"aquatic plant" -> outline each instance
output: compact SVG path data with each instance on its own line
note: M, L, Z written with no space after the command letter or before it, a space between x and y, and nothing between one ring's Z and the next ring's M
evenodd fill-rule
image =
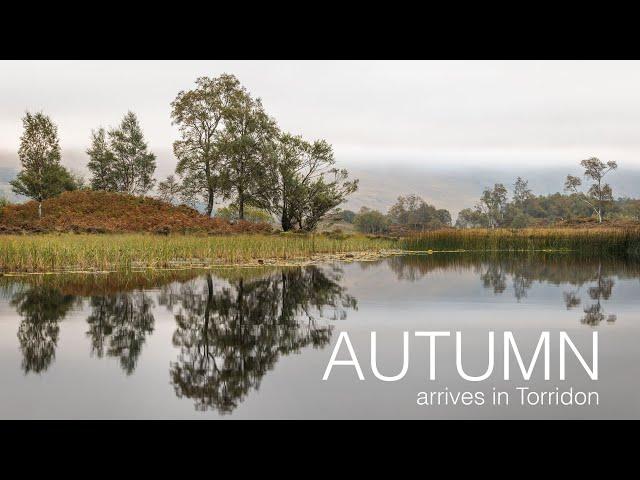
M218 236L194 235L111 234L107 235L76 234L59 234L23 235L0 235L0 272L52 272L68 270L132 270L146 268L189 268L222 265L258 264L267 259L284 260L307 259L316 254L333 254L351 252L373 251L386 248L392 248L395 242L391 239L371 238L361 235L335 237L330 235L266 234L245 234Z

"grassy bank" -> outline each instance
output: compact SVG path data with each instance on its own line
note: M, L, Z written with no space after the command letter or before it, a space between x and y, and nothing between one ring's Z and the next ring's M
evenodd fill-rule
M41 235L0 235L0 272L51 272L69 270L130 270L140 268L175 268L204 267L218 265L257 263L275 260L281 261L307 259L317 254L337 254L351 252L369 252L395 247L395 241L388 239L377 239L359 235L343 237L324 235L245 234L218 236L128 234L92 235L88 234L45 234Z
M398 239L368 237L363 235L342 235L320 234L313 235L279 234L197 235L109 234L104 235L80 234L0 235L0 272L43 272L109 270L127 271L150 268L164 269L201 268L223 265L255 265L326 259L323 255L339 255L367 252L354 258L363 258L387 250L426 251L454 251L511 252L540 250L569 251L585 256L640 257L640 229L597 228L591 229L550 229L496 230L444 230L427 232Z
M435 250L507 251L522 251L541 250L572 251L586 255L640 255L640 228L600 228L584 229L562 228L533 228L520 230L500 229L437 230L406 237L399 241L398 248L414 251Z

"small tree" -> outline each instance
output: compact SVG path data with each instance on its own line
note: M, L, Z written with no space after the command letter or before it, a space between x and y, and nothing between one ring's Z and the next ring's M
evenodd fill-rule
M499 226L504 218L505 209L507 204L507 191L503 184L498 183L494 185L493 189L485 188L482 195L479 203L477 207L482 213L486 215L489 221L489 226L492 228Z
M579 192L578 188L583 184L580 178L568 174L565 183L565 190L580 195L580 197L594 212L597 215L599 223L602 223L602 219L605 205L613 200L612 190L608 183L603 183L604 177L610 172L617 169L617 162L611 161L605 163L595 157L591 157L580 162L584 170L583 176L593 181L586 194Z
M117 187L114 168L115 166L115 157L109 146L105 129L101 127L97 130L92 130L91 135L91 146L86 152L90 158L87 166L92 175L90 182L91 188L95 190L115 191Z
M116 190L125 193L142 195L151 189L154 183L153 176L156 166L155 155L148 150L141 127L135 114L130 111L124 117L119 128L109 131L110 147L114 155L113 174Z
M38 215L42 218L42 202L46 199L59 194L66 190L73 190L76 186L75 181L69 173L60 163L60 149L56 126L49 117L41 113L32 114L27 112L23 120L23 126L24 130L18 152L22 167L16 178L10 182L14 193L32 198L38 202Z
M523 208L526 202L533 197L532 191L528 187L528 182L521 177L517 177L516 181L514 185L513 202L518 208Z
M263 209L255 207L247 206L244 213L244 220L251 222L258 223L262 222L267 223L272 223L273 219L270 213ZM240 219L237 205L232 204L228 206L220 208L215 212L215 217L224 219L230 221L236 221Z
M163 201L169 203L175 203L181 197L182 193L182 188L180 184L176 179L174 175L169 175L165 180L159 183L157 188L158 194L158 198Z
M389 219L379 211L370 209L366 207L362 207L359 212L354 218L354 224L358 230L363 233L374 234L378 234L387 232L389 223Z

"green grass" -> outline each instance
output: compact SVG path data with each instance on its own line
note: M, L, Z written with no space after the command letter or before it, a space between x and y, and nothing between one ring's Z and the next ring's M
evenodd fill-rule
M541 250L574 252L590 256L631 256L640 259L640 229L603 228L585 229L550 229L494 230L444 230L427 232L399 239L380 238L357 235L318 234L312 235L288 234L243 234L210 236L200 235L109 234L105 235L79 234L0 235L0 272L44 272L108 270L127 271L152 268L159 269L203 268L222 265L253 265L275 261L284 262L309 259L318 254L342 254L352 252L377 252L381 250L398 249L409 251L489 251L512 252Z
M177 268L204 267L218 265L238 265L265 260L296 260L308 258L315 254L330 254L379 250L394 247L395 241L388 239L372 238L361 235L347 236L317 235L289 235L247 234L216 236L129 234L94 235L89 234L46 234L42 235L0 235L0 272L52 272L74 270L129 270L147 268Z
M539 250L570 251L588 255L640 255L640 228L602 228L582 229L560 228L530 228L521 230L495 229L441 230L426 232L404 238L399 241L398 248L411 251L440 250L497 251L528 251Z

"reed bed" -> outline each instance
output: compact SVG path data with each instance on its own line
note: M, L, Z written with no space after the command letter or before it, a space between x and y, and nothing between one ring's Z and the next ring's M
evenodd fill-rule
M90 234L46 234L42 235L0 235L0 272L46 272L112 270L129 270L155 268L187 268L260 263L261 260L292 260L309 258L317 254L336 254L352 252L374 251L394 247L394 240L368 237L361 235L334 237L327 235L277 235L247 234L216 236L129 234L94 235Z
M585 255L631 255L636 256L640 255L640 228L603 228L583 229L561 228L532 228L519 230L505 229L488 229L438 230L425 232L400 239L398 247L405 250L416 251L432 250L436 251L451 250L480 251L532 251L537 250L570 251Z

